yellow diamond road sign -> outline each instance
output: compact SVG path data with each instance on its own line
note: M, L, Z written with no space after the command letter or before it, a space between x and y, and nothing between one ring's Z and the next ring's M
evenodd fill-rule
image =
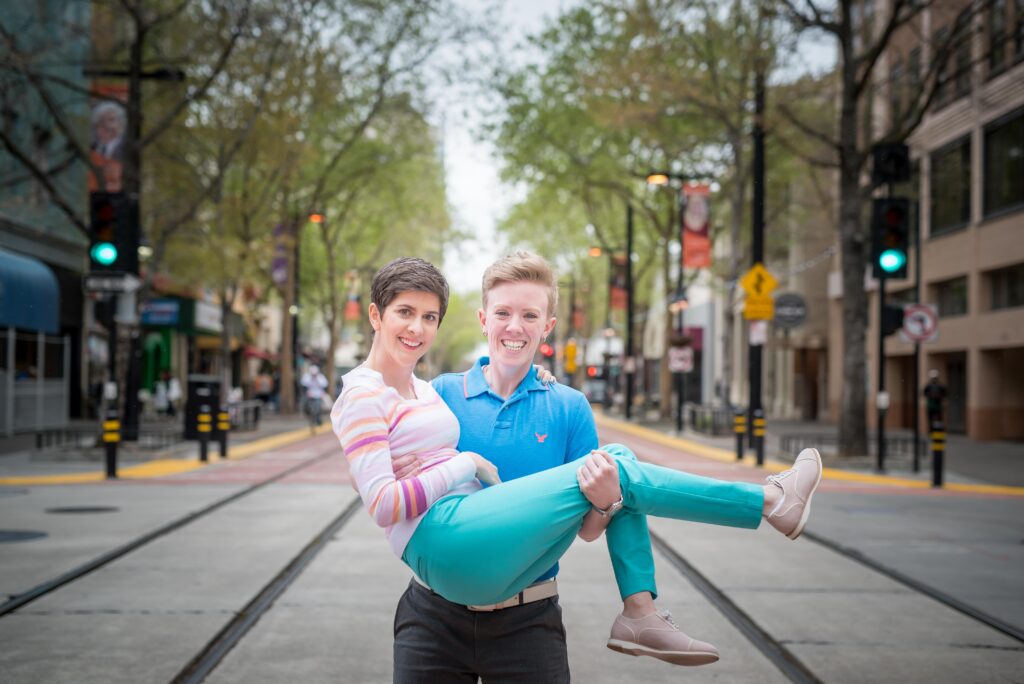
M743 315L746 320L772 320L774 317L774 301L769 295L758 297L749 294L744 303Z
M741 278L740 284L746 292L751 298L767 298L774 289L778 286L778 282L764 266L759 261Z

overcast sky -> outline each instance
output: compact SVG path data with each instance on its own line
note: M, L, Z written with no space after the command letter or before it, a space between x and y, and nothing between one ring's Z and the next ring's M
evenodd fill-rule
M453 98L443 112L443 129L448 199L456 225L474 235L475 239L463 242L448 249L445 256L444 272L456 291L474 291L478 289L484 268L500 256L495 229L496 223L511 204L509 190L498 181L499 164L489 145L476 141L473 129L480 121L472 117L477 104ZM505 47L510 49L524 37L541 29L545 20L557 16L562 8L574 5L573 0L505 0L501 10ZM457 0L460 5L475 12L485 5L479 0ZM463 109L470 112L468 121L463 114Z
M445 255L444 271L454 290L464 292L478 290L484 268L497 258L502 247L497 238L495 229L497 221L511 205L514 198L511 188L505 187L498 180L499 164L489 144L475 141L474 129L481 121L474 113L480 110L480 103L464 100L466 90L441 93L441 108L435 112L435 124L442 128L447 179L448 199L455 224L475 237L449 247ZM580 0L455 0L467 10L476 13L492 3L501 3L501 34L505 40L504 48L509 51L525 37L542 29L545 22L559 15L563 9L579 4ZM817 71L829 68L834 61L835 50L831 42L817 35L803 39L788 72Z

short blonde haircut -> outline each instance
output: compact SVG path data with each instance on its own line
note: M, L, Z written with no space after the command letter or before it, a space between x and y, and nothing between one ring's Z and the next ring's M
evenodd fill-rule
M556 310L558 297L557 277L548 262L541 256L525 251L517 251L516 253L502 257L487 268L483 275L482 284L482 302L486 309L488 293L497 286L509 283L526 282L534 282L546 288L548 295L548 317L552 316Z

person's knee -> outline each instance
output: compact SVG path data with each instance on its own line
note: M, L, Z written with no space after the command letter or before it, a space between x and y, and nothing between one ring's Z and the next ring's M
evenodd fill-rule
M614 443L602 446L599 449L607 452L617 460L623 459L635 462L638 460L634 453L627 447L621 444Z

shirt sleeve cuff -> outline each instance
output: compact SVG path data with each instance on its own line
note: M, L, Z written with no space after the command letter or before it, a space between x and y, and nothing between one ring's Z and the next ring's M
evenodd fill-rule
M476 472L476 466L474 461L468 452L461 452L446 462L443 466L450 478L450 487L454 487L470 481L475 478Z

